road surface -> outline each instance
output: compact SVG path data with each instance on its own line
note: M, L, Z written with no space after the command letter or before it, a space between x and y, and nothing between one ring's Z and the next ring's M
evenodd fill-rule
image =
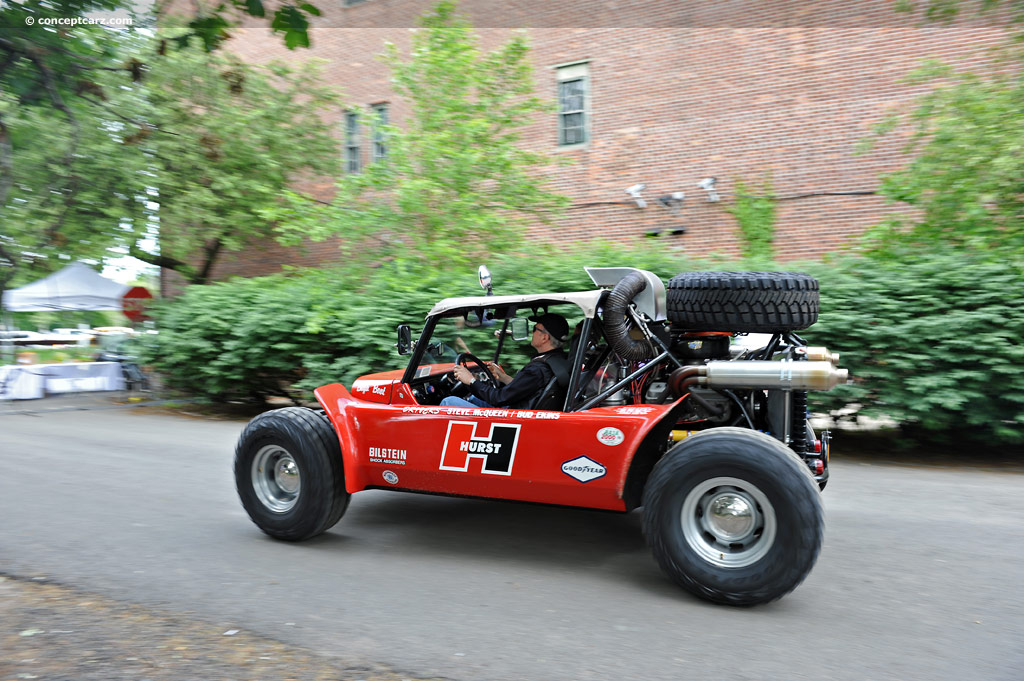
M233 446L244 423L155 413L141 408L0 415L0 572L28 578L43 577L127 602L271 638L335 658L350 668L389 668L407 676L439 676L461 681L629 679L836 680L1024 680L1024 474L845 462L839 440L826 500L825 549L807 581L780 602L749 610L705 604L673 586L659 571L642 541L639 516L374 491L356 494L342 522L323 537L298 545L271 541L250 522L236 498L231 470Z

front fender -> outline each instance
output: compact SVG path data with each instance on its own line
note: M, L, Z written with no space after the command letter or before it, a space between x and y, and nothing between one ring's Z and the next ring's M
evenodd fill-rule
M333 425L341 446L346 491L351 494L364 489L356 463L353 458L352 453L358 451L358 442L355 434L356 430L352 421L351 408L357 401L343 385L335 383L320 387L314 390L314 394Z

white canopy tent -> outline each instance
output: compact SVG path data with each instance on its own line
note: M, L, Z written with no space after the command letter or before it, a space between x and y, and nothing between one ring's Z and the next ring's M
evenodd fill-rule
M135 287L119 283L105 278L85 264L75 262L55 273L22 287L4 292L2 304L5 309L14 312L56 311L69 310L123 310L125 306L125 295Z

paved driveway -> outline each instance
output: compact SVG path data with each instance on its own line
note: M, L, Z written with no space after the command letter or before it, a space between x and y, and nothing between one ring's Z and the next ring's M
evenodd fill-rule
M0 416L0 571L29 577L41 575L112 597L300 645L354 667L386 665L405 673L471 680L685 679L1024 680L1024 478L1021 474L864 464L842 460L842 441L825 498L827 521L825 548L808 581L780 602L751 610L708 605L673 587L659 572L642 541L638 516L373 491L357 494L341 523L321 538L299 545L270 541L251 524L236 500L231 473L232 448L243 424L122 409Z

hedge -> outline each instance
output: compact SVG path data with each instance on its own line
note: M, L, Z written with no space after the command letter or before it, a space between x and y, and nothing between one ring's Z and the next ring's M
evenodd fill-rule
M893 262L854 258L809 268L821 284L821 312L818 323L803 334L808 343L825 345L841 353L841 365L849 369L855 383L824 393L812 393L812 407L834 411L853 404L861 404L860 414L892 417L908 430L948 438L1012 444L1024 443L1024 344L1024 275L1021 268L1010 263L978 261L960 253L933 253Z
M974 437L990 442L1024 443L1024 373L1020 370L1024 332L1024 278L1021 269L998 263L979 262L957 253L939 253L890 263L852 258L801 267L820 278L822 305L819 322L804 333L806 340L840 352L854 384L812 395L812 409L835 411L854 404L866 415L884 415L928 433ZM406 321L418 329L430 307L442 297L480 294L475 272L423 271L409 261L390 261L360 279L343 270L296 270L286 274L191 287L180 298L157 309L160 332L146 359L165 375L168 385L218 401L286 394L308 399L313 388L333 381L348 385L361 374L404 367L406 359L395 354L395 326ZM629 265L651 270L664 278L704 265L689 265L678 255L645 248L628 251L612 245L565 253L550 251L530 256L497 256L488 261L498 293L581 290L591 287L582 265Z
M309 399L314 388L333 381L347 384L362 374L404 367L407 358L395 354L396 325L409 322L418 330L431 306L444 297L482 294L475 271L425 271L412 261L394 260L381 265L361 279L345 269L295 270L282 274L189 287L182 296L152 309L161 332L141 351L144 360L164 375L166 386L215 401L255 399L284 394ZM593 287L582 266L609 266L627 264L648 269L667 277L686 268L681 257L650 248L628 249L607 244L569 252L541 248L536 255L499 255L488 260L497 293L582 290Z

